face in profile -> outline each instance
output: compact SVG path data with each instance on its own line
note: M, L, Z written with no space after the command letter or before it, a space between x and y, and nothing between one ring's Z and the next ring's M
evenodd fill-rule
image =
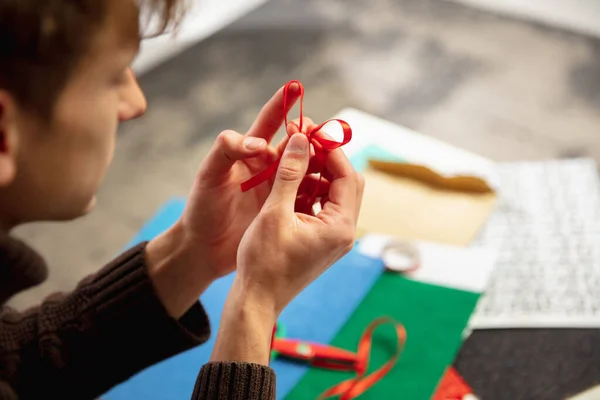
M146 110L146 101L130 67L138 49L139 41L124 37L120 19L111 17L94 37L89 46L89 51L79 62L56 101L50 121L43 121L17 105L5 96L3 122L5 129L10 131L7 150L0 161L0 191L0 205L3 210L10 210L13 224L37 220L62 220L75 218L88 212L93 206L96 193L105 175L113 156L118 123L141 116Z

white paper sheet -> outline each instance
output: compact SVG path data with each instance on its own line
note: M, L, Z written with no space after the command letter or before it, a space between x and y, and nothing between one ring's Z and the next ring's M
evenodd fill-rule
M474 246L498 247L499 253L494 276L470 323L471 328L576 327L600 328L600 188L595 160L589 159L578 159L532 163L499 164L498 169L502 189L497 210L491 217Z
M343 109L336 117L350 122L355 134L352 141L343 149L350 155L366 146L378 145L406 160L422 163L443 174L469 173L481 176L499 191L499 204L474 246L498 250L498 256L492 279L470 322L472 328L575 327L600 328L600 188L595 160L587 159L499 164L355 109ZM465 283L468 276L462 278Z
M600 400L600 386L595 386L581 393L567 399L565 400Z
M420 267L414 271L405 273L406 277L422 282L478 293L482 293L488 284L494 265L496 257L495 250L482 248L472 249L449 246L426 242L414 242L413 244L419 252L421 263ZM389 236L370 234L362 237L358 249L362 254L372 257L380 257L383 249L389 240L395 240Z
M350 156L366 146L376 146L406 161L426 166L440 174L448 176L459 175L469 175L483 178L493 189L499 189L495 163L488 159L481 156L403 127L353 108L346 108L339 112L334 118L342 119L349 123L353 131L353 140L342 148ZM330 128L326 126L324 130Z

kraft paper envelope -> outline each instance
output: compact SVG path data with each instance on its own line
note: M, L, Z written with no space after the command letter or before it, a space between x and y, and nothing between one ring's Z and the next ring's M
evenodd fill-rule
M359 230L390 235L403 239L428 241L458 246L466 246L471 242L482 227L492 211L496 200L496 194L485 181L479 178L466 176L443 176L423 166L405 163L369 160L369 166L363 173L366 183L364 197L359 220Z

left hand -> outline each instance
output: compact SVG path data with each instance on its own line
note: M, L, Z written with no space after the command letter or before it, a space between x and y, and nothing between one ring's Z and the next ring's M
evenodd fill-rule
M284 121L283 91L279 90L266 104L249 130L245 135L230 130L222 132L217 138L212 148L200 167L189 196L187 206L178 224L185 234L184 241L189 245L190 258L204 261L203 267L209 269L216 278L226 275L235 270L237 248L243 235L262 207L271 190L272 182L262 184L244 194L239 186L242 182L262 171L279 158L287 142L287 136L282 145L276 147L271 145L271 141ZM297 90L289 92L291 98L288 107L288 111L301 93Z

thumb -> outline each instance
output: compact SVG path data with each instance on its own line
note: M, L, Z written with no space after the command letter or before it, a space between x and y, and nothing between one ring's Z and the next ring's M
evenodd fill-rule
M233 131L228 130L220 133L202 165L201 172L215 176L227 173L236 161L245 159L256 156L262 152L267 148L267 144L264 139L245 136Z
M290 139L281 158L271 193L267 202L284 203L285 208L289 206L293 210L299 187L308 170L310 156L308 139L304 133L296 133Z

